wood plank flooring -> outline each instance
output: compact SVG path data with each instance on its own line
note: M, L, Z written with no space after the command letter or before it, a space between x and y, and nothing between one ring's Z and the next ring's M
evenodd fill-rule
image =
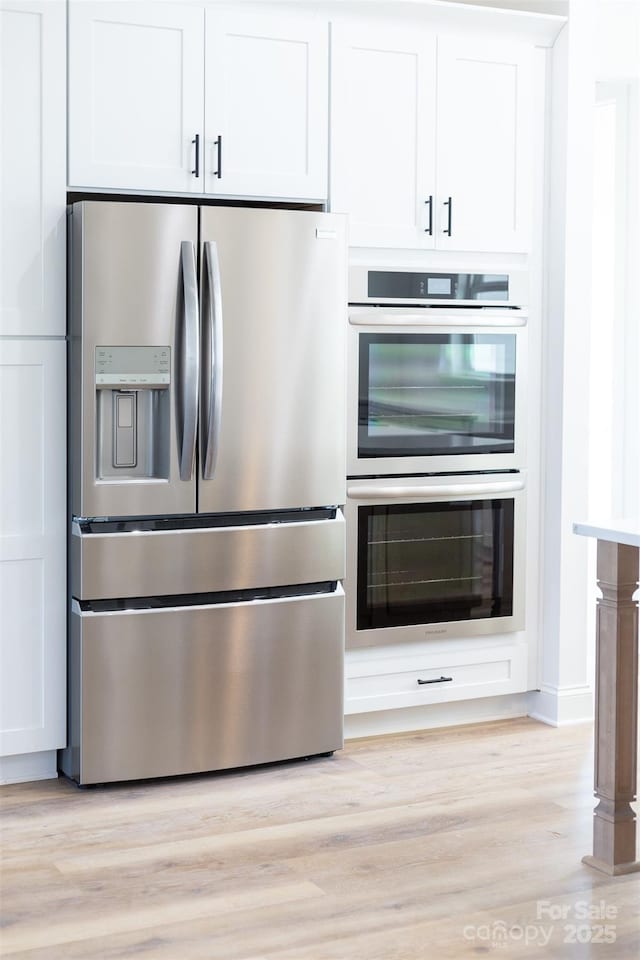
M610 879L583 866L580 858L591 850L593 791L591 725L558 730L525 719L351 742L336 756L229 773L81 790L64 780L4 787L0 797L2 837L0 956L30 960L111 960L122 958L165 960L441 960L492 955L502 957L640 959L640 874Z

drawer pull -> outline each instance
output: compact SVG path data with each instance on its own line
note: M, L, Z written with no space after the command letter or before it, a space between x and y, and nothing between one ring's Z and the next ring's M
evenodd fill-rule
M433 195L430 195L428 200L425 201L425 203L428 207L429 212L428 219L428 227L426 227L424 232L431 236L433 235Z
M221 179L222 175L222 135L220 134L214 141L214 146L217 147L217 169L213 171L213 175L219 179Z
M447 228L443 230L444 234L450 237L452 236L452 198L453 197L449 196L447 201L444 202L444 206L448 208L448 223Z
M426 679L418 679L417 681L418 685L422 685L438 683L445 682L451 682L453 679L453 677L449 677L441 676L440 678Z
M191 174L196 178L200 178L200 153L199 144L200 136L197 132L194 138L191 142L195 147L195 168L191 170Z

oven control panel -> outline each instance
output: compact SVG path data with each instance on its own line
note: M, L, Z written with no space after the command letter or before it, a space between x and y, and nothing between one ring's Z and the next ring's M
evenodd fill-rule
M349 302L353 304L375 303L379 304L436 305L510 306L519 307L528 302L527 276L525 271L500 273L423 271L360 266L352 266L349 273Z

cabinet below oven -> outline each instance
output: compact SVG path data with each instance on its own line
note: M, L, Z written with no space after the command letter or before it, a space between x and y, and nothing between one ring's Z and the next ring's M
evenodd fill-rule
M347 652L345 675L345 715L352 715L518 693L527 691L527 645L513 638L481 647L454 645L447 649L443 643L436 648L431 645L414 645L414 649L389 647L353 650Z

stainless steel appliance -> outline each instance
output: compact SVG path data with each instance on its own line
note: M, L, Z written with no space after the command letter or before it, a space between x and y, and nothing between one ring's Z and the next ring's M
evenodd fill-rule
M524 592L525 476L521 473L362 479L348 480L346 514L348 533L347 572L347 642L354 647L392 641L404 642L437 638L455 638L514 632L524 627Z
M347 644L352 647L433 637L458 638L517 631L524 626L525 437L527 362L527 275L523 270L503 273L429 272L412 269L354 266L349 277L347 495Z
M72 528L70 539L69 746L61 755L62 770L82 784L205 771L330 752L342 746L344 519L340 508L345 499L343 355L346 293L345 218L325 213L170 204L91 201L72 205L71 222L70 468Z
M349 283L348 382L348 476L361 476L482 470L521 469L525 464L525 441L527 345L527 280L524 271L501 274L430 273L393 269L351 267Z

